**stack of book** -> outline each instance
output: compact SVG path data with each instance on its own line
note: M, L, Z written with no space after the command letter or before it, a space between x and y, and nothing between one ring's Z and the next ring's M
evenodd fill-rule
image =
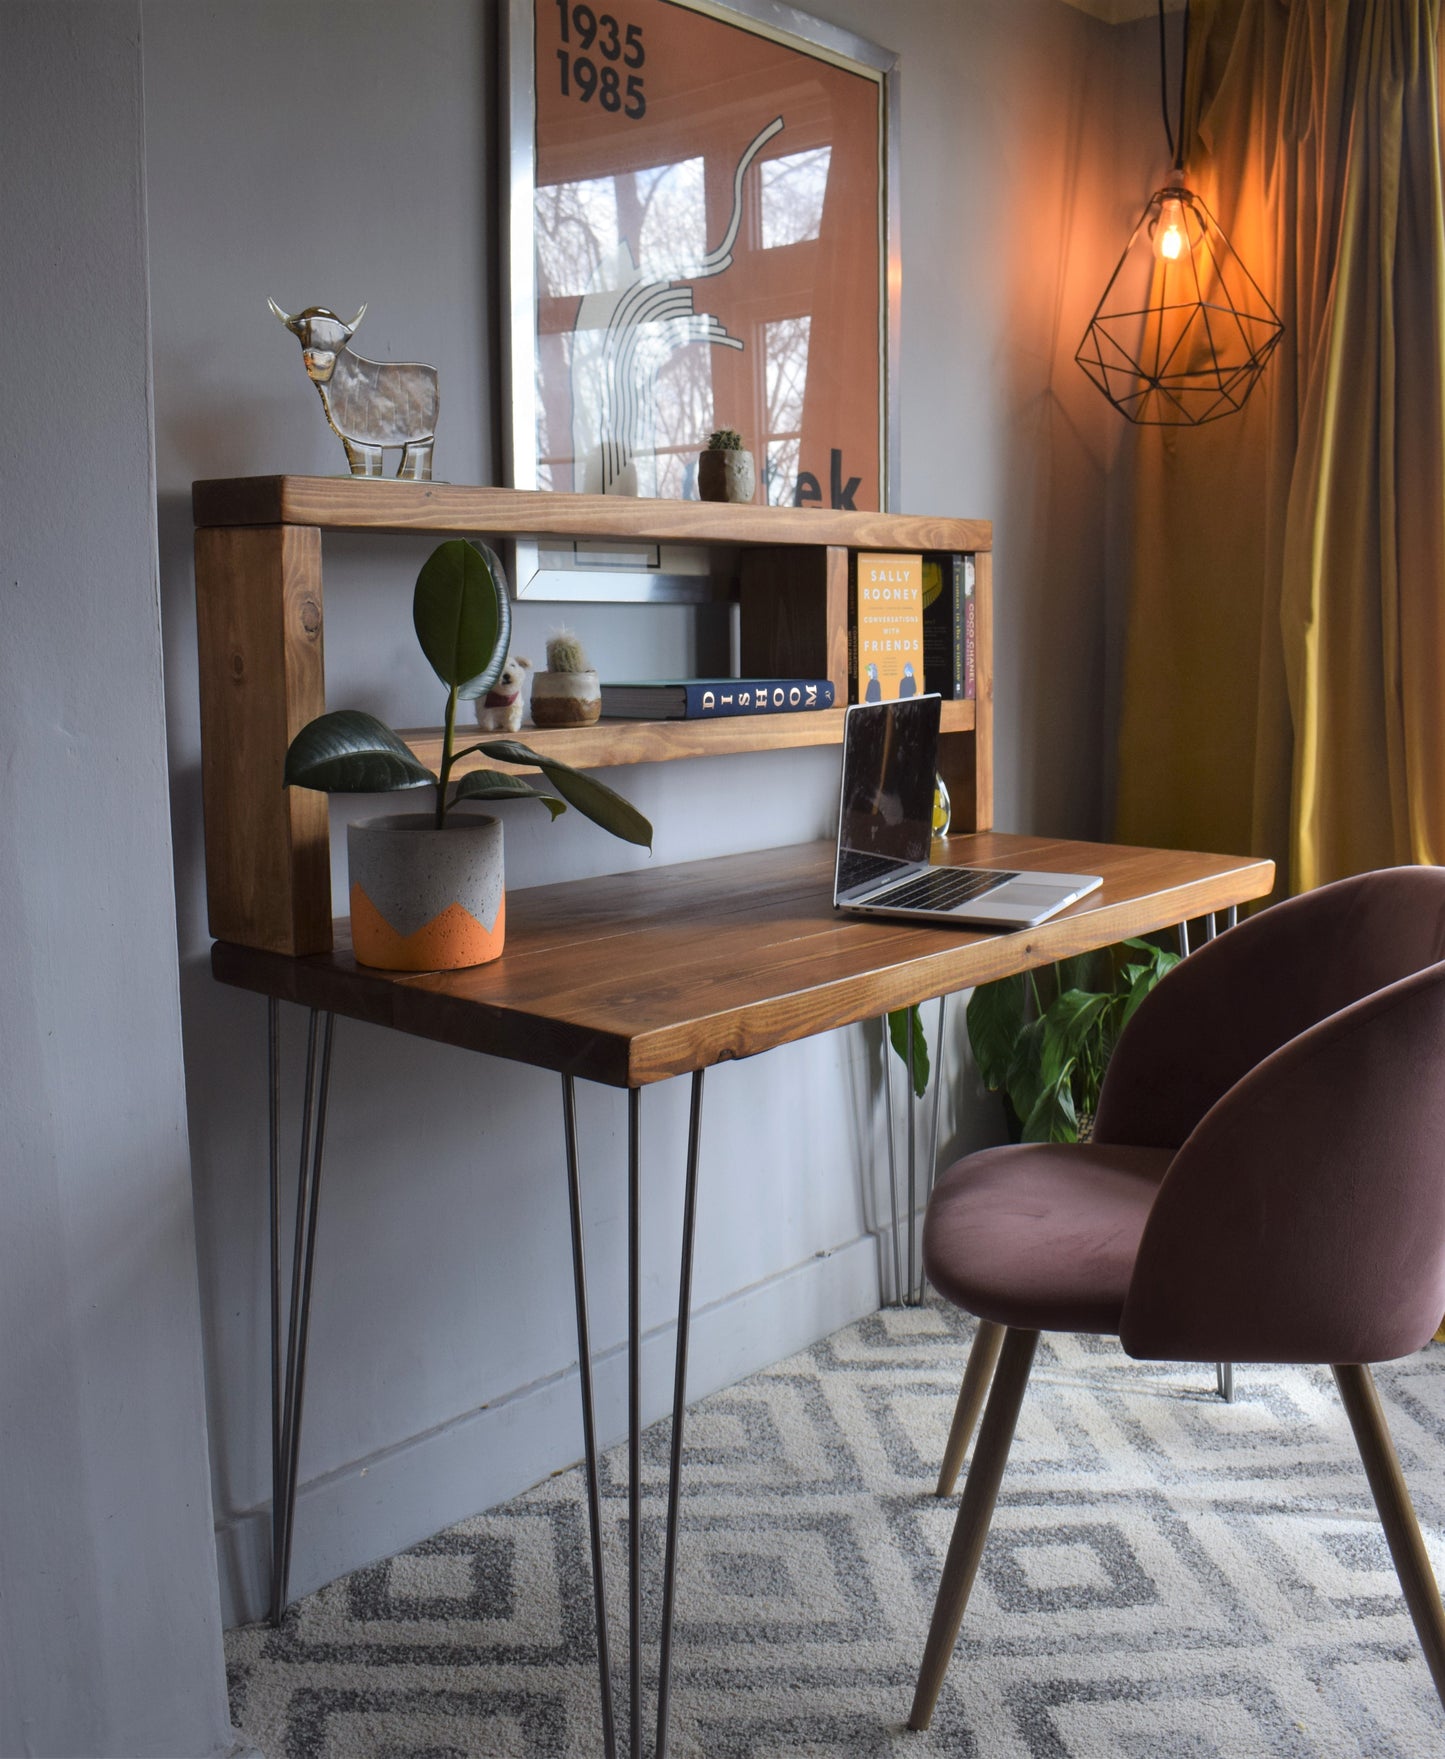
M934 690L949 700L975 697L975 565L973 556L955 553L910 554L859 552L854 561L849 627L849 677L852 702L886 701Z
M922 560L923 596L923 666L927 688L951 699L973 699L976 694L975 663L975 563L972 554L926 554Z

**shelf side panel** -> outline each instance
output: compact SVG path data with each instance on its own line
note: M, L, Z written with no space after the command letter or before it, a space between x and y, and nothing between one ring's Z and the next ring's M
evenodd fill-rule
M209 926L212 936L241 945L296 955L329 951L332 944L328 813L324 794L282 787L284 753L297 730L324 710L320 531L313 527L198 528L195 543L203 788Z
M975 558L975 720L974 745L975 804L973 829L980 832L992 829L994 816L993 659L993 576L991 551L980 551Z
M846 611L848 551L840 546L779 546L743 552L740 561L740 672L745 677L827 677L834 683L836 704L846 704Z
M993 768L992 553L985 551L975 553L974 623L975 695L971 702L944 703L944 733L940 745L940 767L950 794L954 832L984 832L992 829L994 810Z

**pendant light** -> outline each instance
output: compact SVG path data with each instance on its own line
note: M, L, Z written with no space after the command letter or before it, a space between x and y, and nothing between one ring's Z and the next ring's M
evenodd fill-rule
M1096 309L1075 358L1106 398L1130 420L1143 425L1199 425L1242 408L1283 333L1284 326L1201 199L1184 184L1184 96L1188 62L1189 5L1185 0L1177 141L1169 122L1163 0L1158 0L1162 104L1166 137L1175 162L1173 180L1150 197Z

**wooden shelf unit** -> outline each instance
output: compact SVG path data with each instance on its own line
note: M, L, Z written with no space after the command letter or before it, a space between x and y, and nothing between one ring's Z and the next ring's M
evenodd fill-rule
M956 829L982 831L992 825L992 533L989 521L656 500L344 478L273 476L197 482L193 497L209 924L216 939L293 956L328 951L333 940L326 796L280 785L285 751L295 732L327 708L323 656L322 531L424 533L437 536L621 538L722 546L736 555L742 675L829 677L840 706L828 711L668 722L605 721L586 729L524 729L521 737L539 751L585 768L840 743L846 694L849 556L860 550L961 551L976 555L976 699L944 704L942 758ZM440 757L440 728L406 733L409 746L432 768Z

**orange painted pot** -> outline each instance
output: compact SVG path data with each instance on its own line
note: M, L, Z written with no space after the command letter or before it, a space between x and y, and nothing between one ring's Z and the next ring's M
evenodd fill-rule
M504 947L505 914L502 824L495 818L456 812L439 832L431 814L396 814L347 825L353 951L359 963L387 970L430 971L468 967L497 959Z

